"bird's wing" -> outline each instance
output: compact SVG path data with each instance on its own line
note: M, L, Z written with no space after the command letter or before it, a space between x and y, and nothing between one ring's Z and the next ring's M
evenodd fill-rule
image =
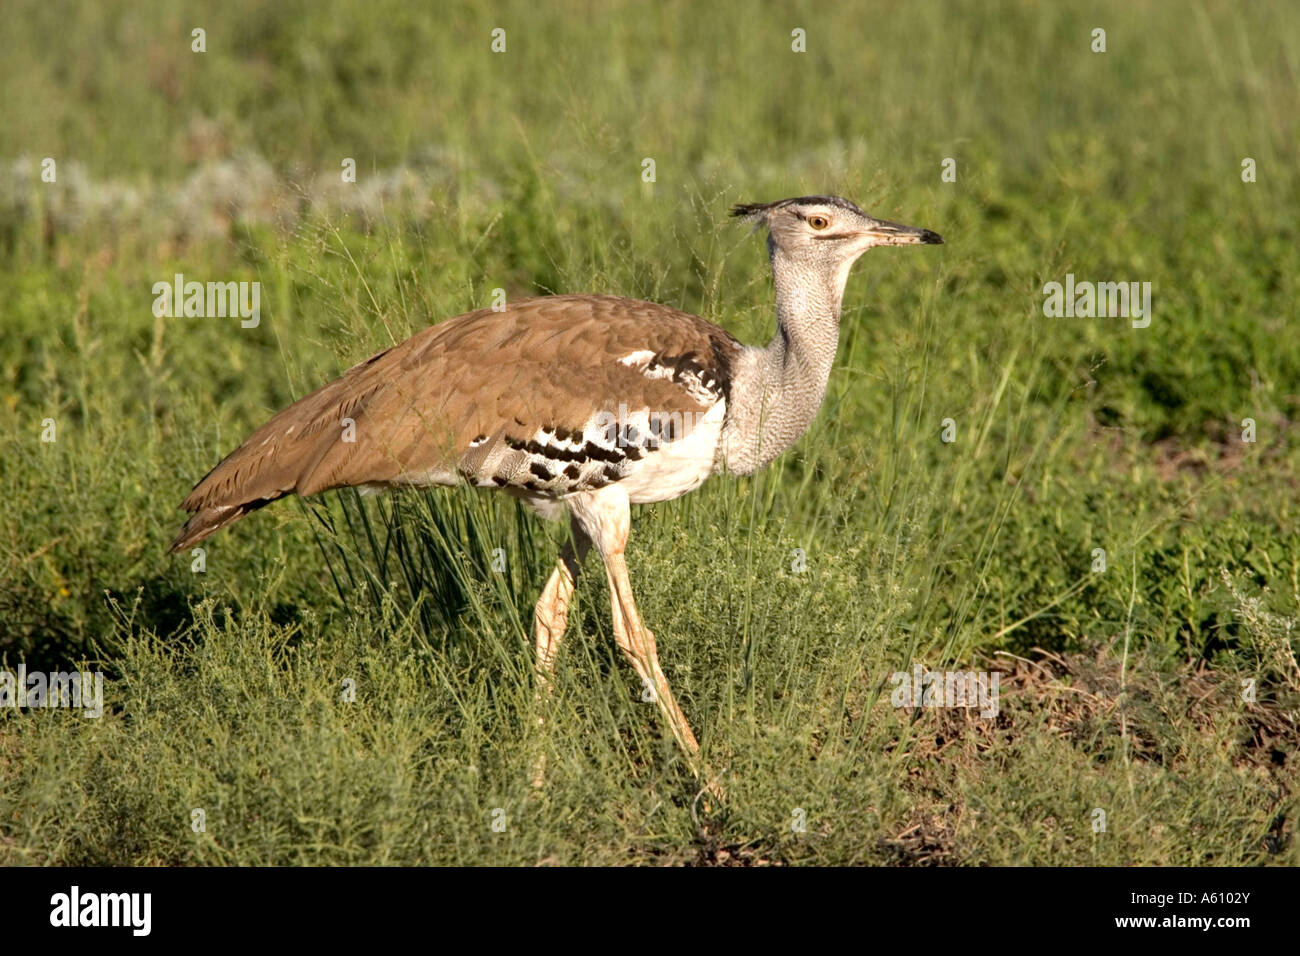
M498 312L483 309L442 322L371 358L275 415L197 484L181 507L196 514L174 545L181 549L248 511L288 493L311 494L339 486L445 483L458 479L559 493L615 480L617 469L663 439L672 440L672 424L656 436L603 433L610 416L648 411L652 417L697 416L728 396L733 362L742 347L730 334L700 317L652 303L607 296L552 296L521 300Z

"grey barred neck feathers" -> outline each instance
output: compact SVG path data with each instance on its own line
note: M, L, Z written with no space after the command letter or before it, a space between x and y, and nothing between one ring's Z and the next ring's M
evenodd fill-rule
M748 475L772 461L801 437L811 424L822 403L837 350L841 302L848 268L830 273L791 261L778 249L773 248L772 259L778 326L772 341L764 348L748 347L735 368L727 423L723 435L723 467L730 472Z

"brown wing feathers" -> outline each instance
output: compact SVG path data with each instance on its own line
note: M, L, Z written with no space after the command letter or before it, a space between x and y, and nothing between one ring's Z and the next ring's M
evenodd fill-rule
M650 303L604 296L558 296L521 300L501 312L482 310L446 320L371 358L275 415L197 484L181 507L194 513L171 547L182 551L245 514L289 493L310 494L347 485L449 482L459 477L481 484L562 493L584 482L617 480L620 460L640 454L636 447L610 451L583 437L594 413L619 407L698 413L729 389L731 360L740 346L728 333L698 317ZM649 369L670 372L652 375L619 359L650 351ZM352 419L351 441L345 440L344 419Z

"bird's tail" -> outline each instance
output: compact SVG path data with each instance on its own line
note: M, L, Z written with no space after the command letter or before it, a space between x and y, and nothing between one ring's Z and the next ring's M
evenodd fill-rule
M202 507L191 515L170 546L169 553L177 553L188 549L223 528L251 512L263 507L282 495L274 496L236 504L217 505Z

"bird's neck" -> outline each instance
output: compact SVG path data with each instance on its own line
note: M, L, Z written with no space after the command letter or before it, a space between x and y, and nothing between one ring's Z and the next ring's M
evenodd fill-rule
M772 461L807 431L823 401L838 344L840 308L850 263L829 271L794 262L774 247L770 252L776 293L777 333L766 348L751 349L732 389L731 415L724 450L726 470L743 474L752 472Z

